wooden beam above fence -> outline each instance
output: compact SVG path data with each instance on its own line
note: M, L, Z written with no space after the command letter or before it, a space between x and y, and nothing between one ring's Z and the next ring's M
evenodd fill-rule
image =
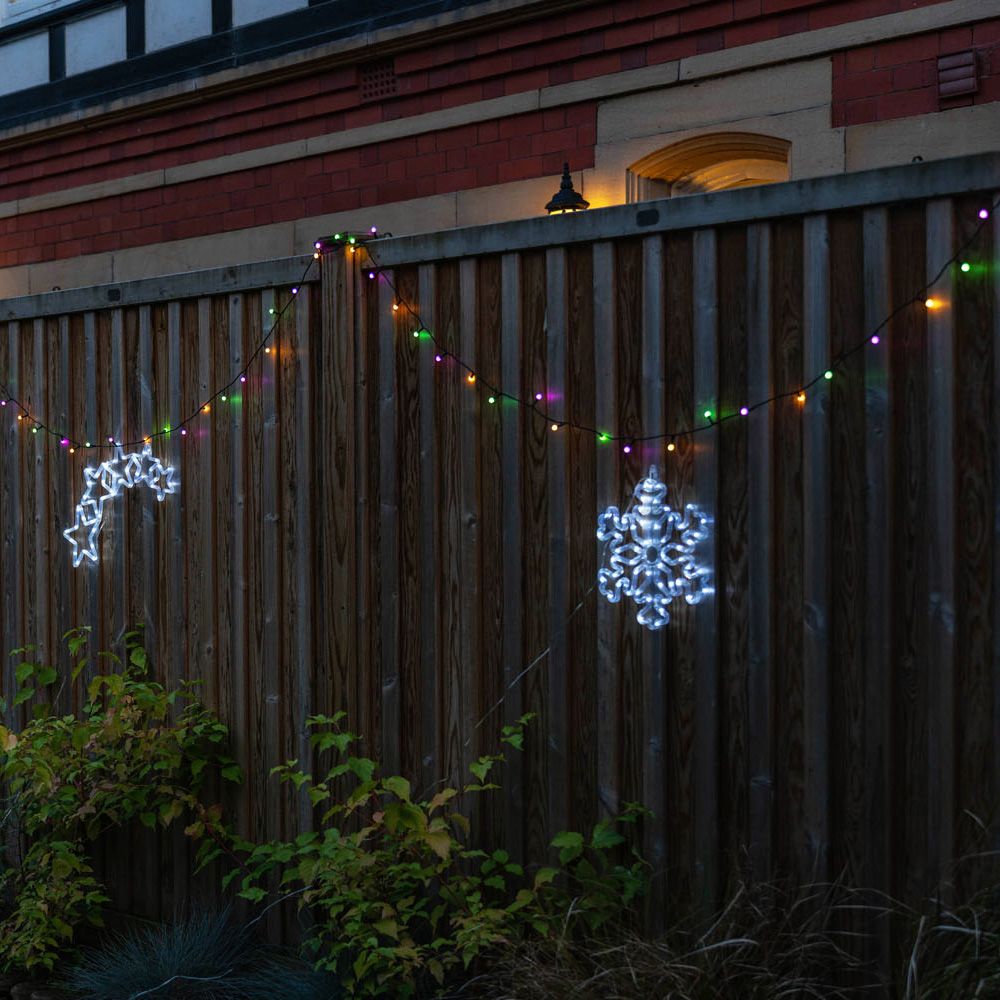
M572 214L457 229L380 241L373 250L377 264L386 267L503 252L598 241L627 236L748 222L941 197L960 191L993 190L1000 188L1000 153L973 156L690 196L625 205Z
M13 298L0 302L0 319L8 321L85 312L259 289L265 286L273 287L319 281L319 267L312 268L306 273L312 254L185 273L166 275L127 282L63 290Z

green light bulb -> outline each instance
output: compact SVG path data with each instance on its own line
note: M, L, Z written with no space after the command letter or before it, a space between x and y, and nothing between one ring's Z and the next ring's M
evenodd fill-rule
M971 265L967 262L961 262L960 268L962 272L967 273L971 270Z
M824 378L829 381L833 379L833 371L828 369L824 373Z

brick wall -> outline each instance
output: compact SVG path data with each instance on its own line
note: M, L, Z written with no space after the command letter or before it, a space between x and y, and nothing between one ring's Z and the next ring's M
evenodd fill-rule
M186 105L54 135L41 133L0 152L0 203L327 135L553 85L594 78L705 52L940 2L933 0L615 0L576 11L542 18L456 41L422 45L394 57L398 95L370 104L361 101L358 66L321 70L301 78L267 82L238 94L205 95ZM597 106L592 102L318 156L281 164L16 216L0 221L0 266L27 264L228 231L507 182L559 174L564 159L575 169L593 166ZM894 91L868 93L867 87L892 87L896 69L900 86L911 81L911 65L933 58L943 43L937 35L926 52L900 52L898 65L882 65L876 53L866 70L844 57L838 63L838 115L874 114ZM885 114L916 113L927 100L922 65L914 94L885 104Z
M832 123L836 126L859 124L905 117L1000 100L1000 19L970 27L955 28L859 48L835 55L833 61L833 98ZM977 93L954 98L938 99L937 57L972 50L976 52L980 87Z

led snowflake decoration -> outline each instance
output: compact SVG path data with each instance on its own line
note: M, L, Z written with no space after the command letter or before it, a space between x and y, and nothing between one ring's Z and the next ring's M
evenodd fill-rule
M114 456L97 468L87 467L83 473L85 485L84 493L76 506L74 524L63 532L73 549L73 566L78 567L85 558L96 565L98 561L97 541L102 526L105 505L121 494L121 490L145 484L156 493L157 500L162 502L166 495L175 493L178 487L173 467L164 466L160 459L153 455L151 445L147 443L139 453L125 453L120 444L116 445Z
M623 515L613 505L598 517L597 539L605 544L603 564L598 573L598 590L614 604L624 596L630 597L639 607L637 618L640 624L652 630L661 629L670 622L669 604L682 597L688 604L696 604L713 591L707 583L712 573L709 567L698 563L695 550L698 544L708 538L711 519L693 504L685 506L683 515L666 504L667 486L659 480L654 465L645 479L636 486L633 501Z

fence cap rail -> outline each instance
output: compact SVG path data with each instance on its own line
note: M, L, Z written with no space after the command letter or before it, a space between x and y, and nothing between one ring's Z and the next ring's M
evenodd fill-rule
M950 196L967 192L1000 190L1000 153L976 155L677 198L650 201L551 217L541 216L523 220L389 239L377 243L377 259L379 266L395 266L462 257L485 255L662 232L748 222Z
M48 292L0 300L0 321L11 321L210 296L319 280L319 268L313 268L304 280L303 275L312 259L312 254L247 264L160 276L132 281Z

